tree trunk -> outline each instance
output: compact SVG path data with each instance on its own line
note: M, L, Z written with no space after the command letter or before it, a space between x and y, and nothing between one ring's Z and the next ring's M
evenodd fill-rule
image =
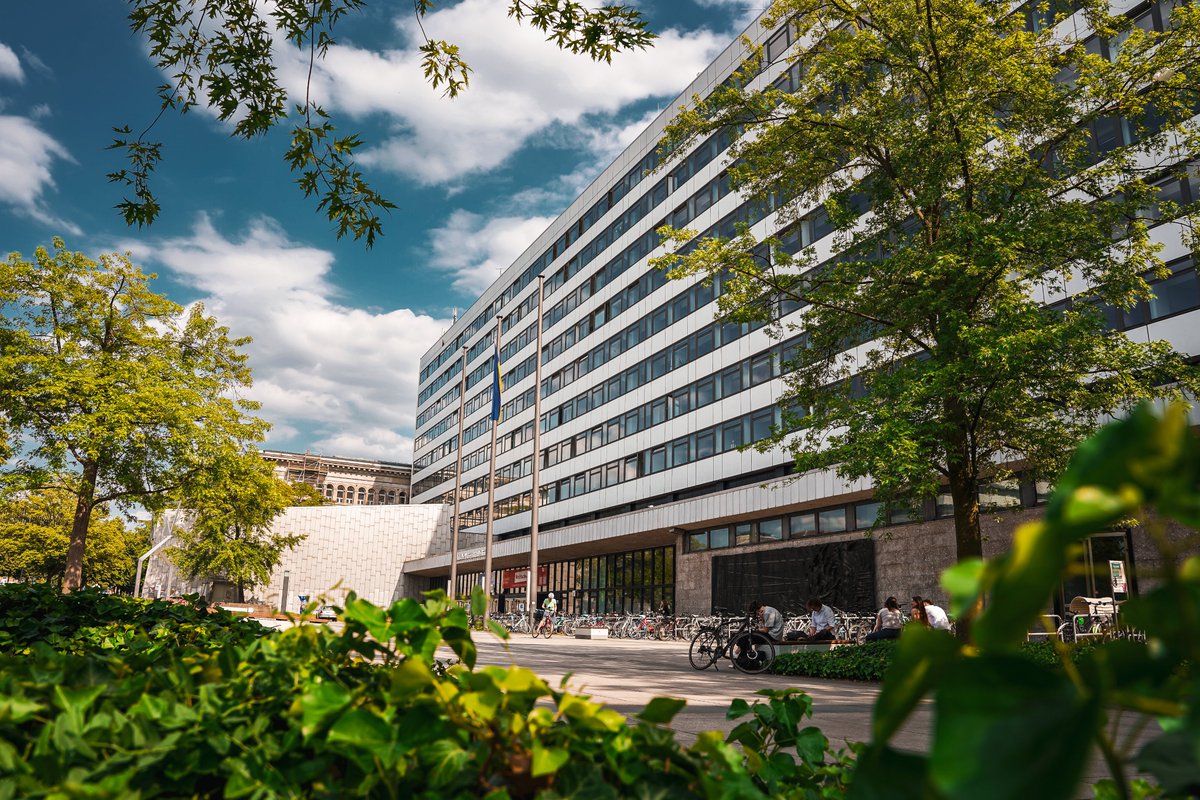
M77 501L67 555L62 590L64 594L81 588L83 563L86 547L86 541L93 505L96 481L98 474L98 464L92 461L83 463L83 470L77 495Z
M245 589L243 581L239 579L236 583L236 603L245 603Z
M956 560L960 562L970 558L982 558L982 541L979 515L978 480L965 465L952 464L949 469L951 493L954 511L956 550Z
M956 560L960 562L972 558L982 558L982 539L979 517L978 476L964 465L952 465L950 471L950 484L954 513L956 548ZM957 638L965 642L970 640L973 621L982 611L982 597L979 597L973 606L960 615L956 622L955 631Z

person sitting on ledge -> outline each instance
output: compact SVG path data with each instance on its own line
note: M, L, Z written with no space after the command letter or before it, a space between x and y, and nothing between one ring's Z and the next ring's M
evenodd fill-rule
M816 642L821 641L830 641L834 639L833 629L836 624L836 618L832 609L823 604L819 598L812 598L805 604L811 614L811 618L808 632L800 634L800 641Z
M784 625L783 617L778 610L771 606L767 606L760 601L756 600L750 604L750 613L755 621L755 630L765 634L774 641L781 637Z
M925 618L931 628L940 630L951 631L952 627L951 622L945 610L928 599L923 599L922 603Z
M899 637L904 621L897 599L893 596L886 599L884 607L879 610L873 631L865 636L865 641L872 641L894 639Z

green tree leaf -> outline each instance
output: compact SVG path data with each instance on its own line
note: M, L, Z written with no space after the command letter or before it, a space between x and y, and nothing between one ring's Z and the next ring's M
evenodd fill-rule
M1033 796L1050 799L1076 797L1079 778L1094 744L1089 734L1100 724L1102 709L1097 694L1083 694L1064 675L1014 656L984 656L963 659L954 670L947 673L937 690L937 709L930 772L932 781L947 798L972 798L978 800Z

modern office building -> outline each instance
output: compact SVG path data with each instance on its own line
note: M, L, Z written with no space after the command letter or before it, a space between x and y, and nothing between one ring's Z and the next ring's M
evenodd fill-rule
M500 317L504 415L498 427L493 591L503 609L523 600L528 577L537 294L539 274L545 279L541 393L539 590L554 590L571 611L641 610L666 600L681 612L708 612L713 605L741 606L750 595L797 610L807 595L819 595L846 609L875 609L886 595L938 595L937 574L955 560L948 496L928 499L922 520L901 519L866 536L878 511L868 482L847 483L826 470L793 476L787 453L740 451L737 447L762 438L779 419L779 356L791 343L772 340L764 330L714 319L716 288L696 281L669 281L647 261L661 252L655 230L665 223L726 236L742 221L760 236L777 231L778 221L728 189L726 140L716 135L666 164L658 164L655 148L674 109L726 81L744 56L743 46L735 41L524 252L421 360L414 459L413 502L453 503L456 472L462 470L461 516L464 529L482 533L487 514L493 334ZM1164 258L1174 275L1156 286L1157 299L1115 322L1138 337L1169 339L1182 352L1200 354L1200 286L1187 248L1163 225ZM1012 510L984 519L985 554L1004 551L1015 525L1038 514L1044 487L1018 482L993 488L985 502ZM787 86L799 76L784 57L792 46L788 29L762 30L756 21L747 32L770 62L753 84ZM1086 556L1097 564L1138 559L1137 530L1093 538ZM450 573L448 553L409 562L404 571L442 587ZM814 247L820 259L832 256L830 228L817 214L800 229L800 246ZM476 546L459 553L460 589L479 581L484 550ZM1163 190L1190 200L1200 189L1196 179L1177 179ZM1069 590L1084 594L1110 593L1101 576ZM462 442L458 441L459 383L467 370Z
M365 459L324 456L308 452L300 453L265 450L260 453L266 461L273 463L276 476L290 483L305 483L313 487L332 503L350 505L392 505L408 503L411 496L412 466L408 464Z

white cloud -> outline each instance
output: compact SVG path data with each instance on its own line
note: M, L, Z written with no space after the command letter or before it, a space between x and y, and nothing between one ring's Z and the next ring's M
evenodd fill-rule
M15 212L71 234L81 234L79 227L51 213L45 205L43 194L54 186L51 169L56 159L74 161L65 148L28 118L18 116L0 115L0 204L10 206Z
M606 163L614 159L642 133L660 114L662 110L650 110L641 117L630 122L616 122L603 124L587 129L590 149L595 154L600 162Z
M735 12L734 23L739 31L744 30L762 11L765 4L757 3L752 3L747 0L696 0L697 4L703 7L718 8L726 8Z
M553 217L521 217L511 216L486 218L474 213L458 210L453 213L444 226L433 230L430 235L430 245L433 251L432 264L453 273L453 287L473 297L481 293L553 222Z
M450 324L403 308L377 313L336 303L337 289L327 281L334 261L333 253L292 242L271 218L255 219L236 238L222 235L207 216L200 217L189 236L144 243L131 241L122 245L144 261L152 261L170 270L173 277L203 293L206 309L238 336L251 335L254 340L247 348L256 383L246 396L264 404L259 414L276 425L271 435L270 446L291 449L311 448L323 454L410 461L420 357Z
M535 30L506 18L505 5L491 0L468 0L427 15L423 25L431 38L445 38L457 43L473 70L470 87L456 99L445 98L423 79L415 44L420 40L410 11L395 21L405 47L378 53L342 44L331 49L314 76L314 95L331 107L357 117L383 115L392 135L363 155L363 162L411 176L426 184L448 183L498 167L535 136L544 135L554 124L589 129L595 123L588 115L614 114L632 103L655 97L674 98L728 42L728 33L666 30L649 50L617 54L610 65L563 52ZM292 49L285 72L289 86L302 91L308 67Z
M0 79L9 79L19 83L23 82L24 75L19 58L11 48L0 42Z

